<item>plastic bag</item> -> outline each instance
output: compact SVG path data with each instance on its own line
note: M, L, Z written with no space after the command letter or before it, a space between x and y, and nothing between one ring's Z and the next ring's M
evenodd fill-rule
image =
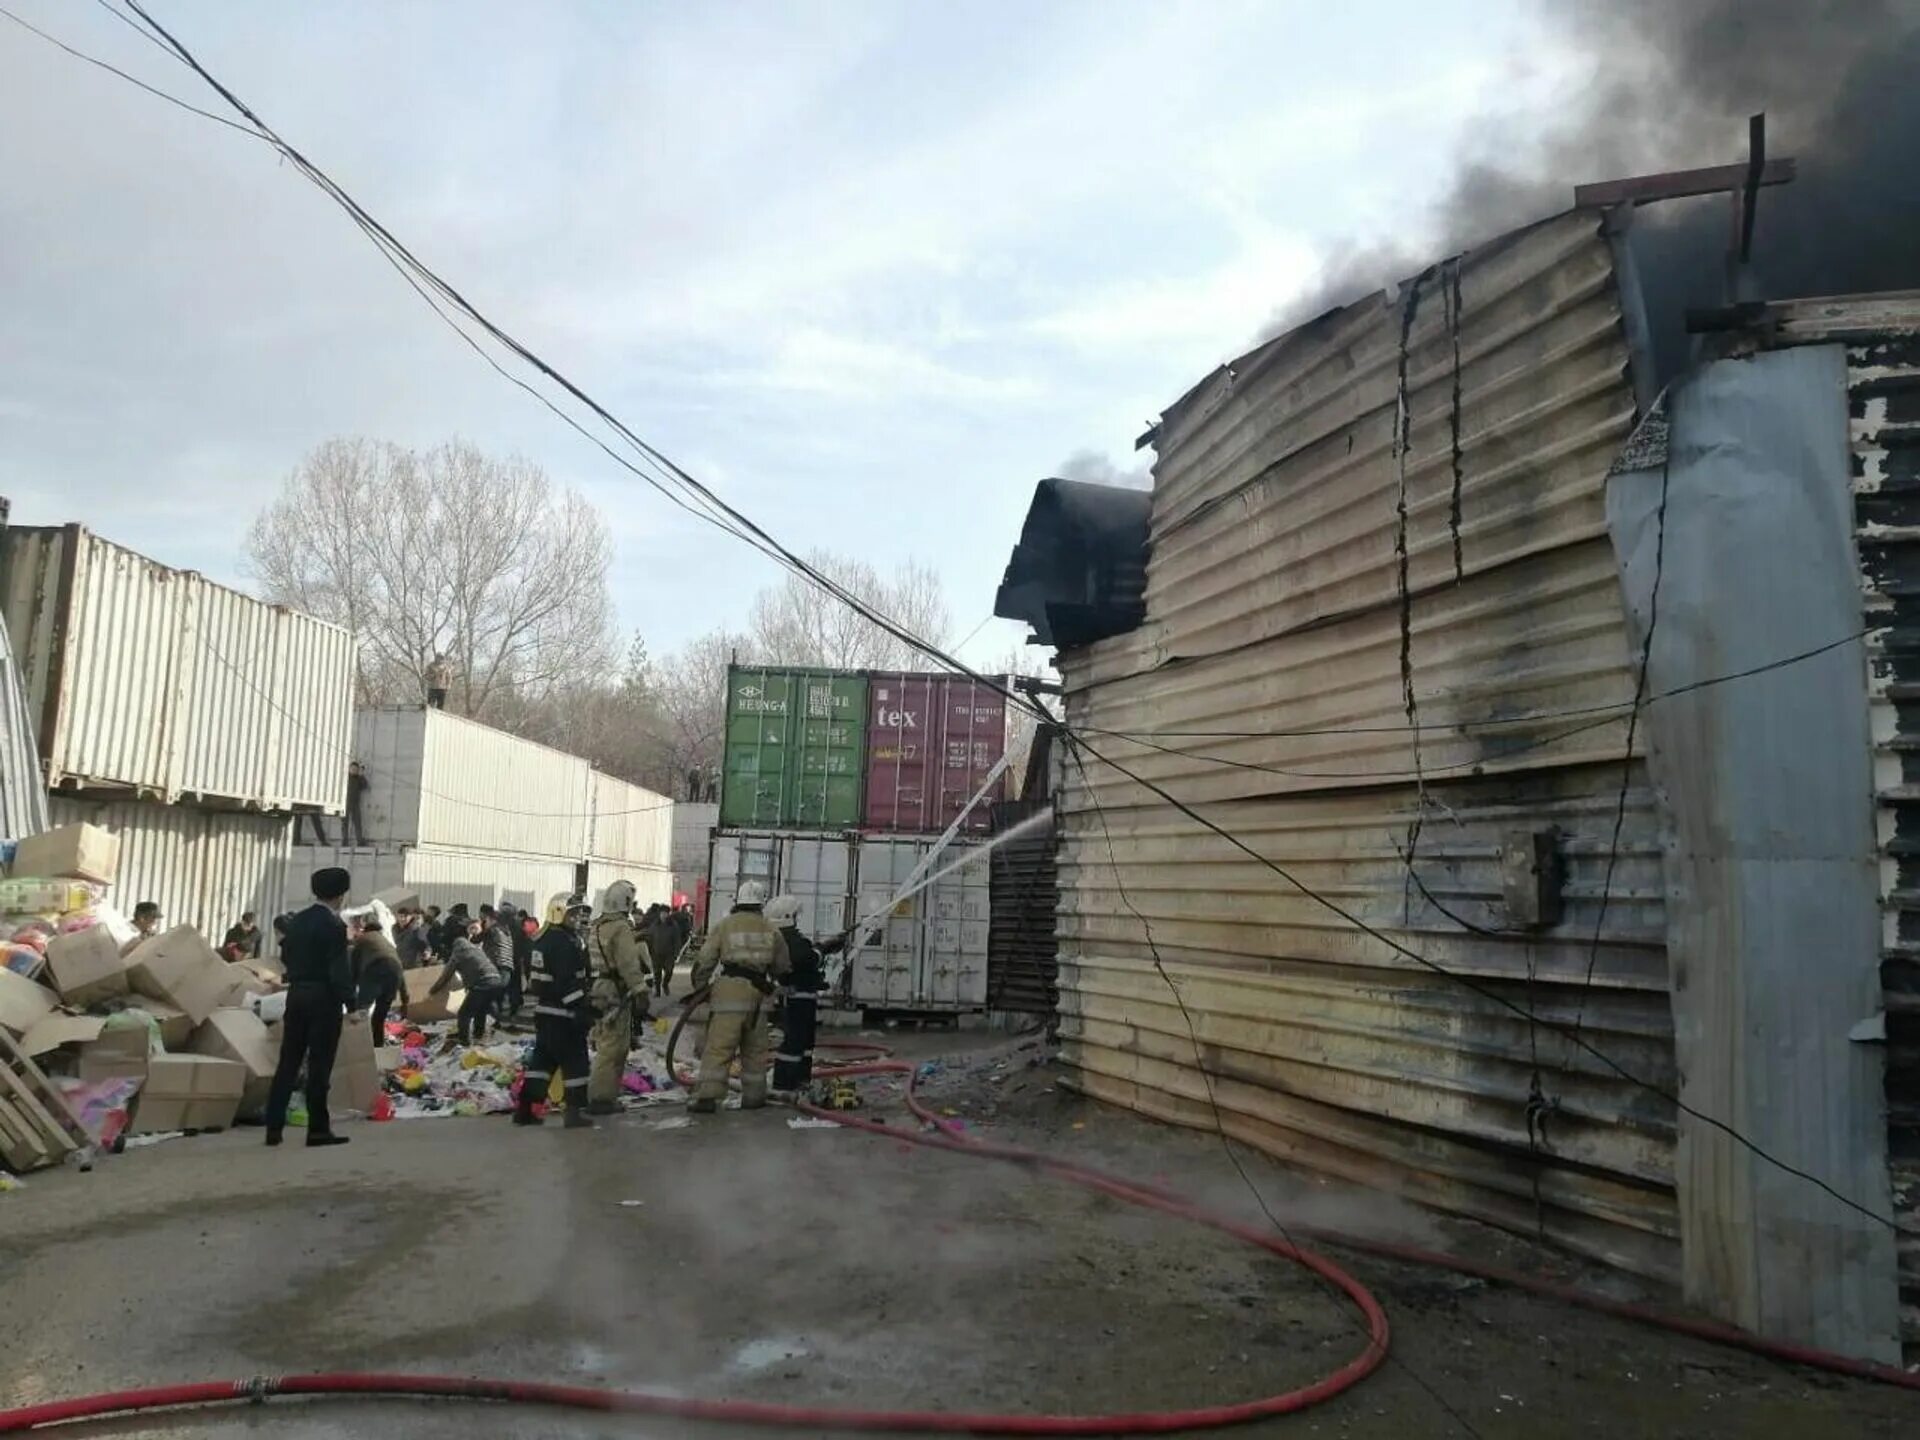
M281 990L265 994L251 994L246 997L245 1005L266 1024L278 1023L284 1019L288 996L286 991Z
M0 912L12 914L55 914L84 909L96 903L99 897L95 889L78 880L30 877L20 877L0 881Z
M106 1148L111 1146L128 1124L130 1103L143 1083L138 1077L119 1077L97 1081L85 1081L59 1075L52 1080L96 1146Z

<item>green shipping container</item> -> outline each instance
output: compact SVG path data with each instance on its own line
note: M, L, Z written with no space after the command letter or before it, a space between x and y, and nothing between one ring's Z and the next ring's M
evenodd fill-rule
M731 667L729 671L720 824L729 827L855 829L861 823L865 766L868 682L864 676L841 672L788 668Z

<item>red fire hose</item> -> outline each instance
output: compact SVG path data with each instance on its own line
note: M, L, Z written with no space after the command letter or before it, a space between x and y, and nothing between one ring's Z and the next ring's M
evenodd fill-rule
M797 1108L851 1129L975 1157L1024 1164L1130 1203L1207 1225L1301 1265L1328 1280L1352 1300L1363 1318L1368 1339L1360 1352L1335 1371L1311 1385L1253 1400L1186 1410L1075 1416L923 1411L877 1411L692 1398L590 1387L441 1376L357 1373L202 1383L113 1392L0 1411L0 1432L14 1432L102 1416L292 1396L366 1396L456 1398L813 1429L1044 1435L1167 1433L1218 1427L1300 1411L1349 1389L1384 1362L1389 1336L1388 1319L1371 1293L1332 1260L1259 1229L1207 1211L1169 1192L1024 1148L962 1137L914 1095L915 1066L903 1061L872 1057L821 1069L822 1076L891 1073L907 1075L906 1104L931 1130L914 1131L801 1103ZM1301 1232L1358 1251L1446 1269L1771 1358L1920 1391L1920 1375L1803 1347L1772 1342L1714 1322L1662 1313L1527 1275L1421 1249L1304 1227ZM879 1055L873 1047L821 1045Z

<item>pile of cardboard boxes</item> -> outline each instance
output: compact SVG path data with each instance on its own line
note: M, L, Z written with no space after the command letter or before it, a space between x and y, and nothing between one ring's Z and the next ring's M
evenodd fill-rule
M14 1042L10 1047L49 1075L83 1081L137 1080L128 1129L129 1133L218 1130L263 1112L279 1049L277 1026L262 1018L260 999L281 988L272 966L224 960L193 926L180 926L127 946L122 925L102 922L54 933L45 943L44 962L32 976L0 967L0 1026ZM110 885L119 847L113 836L91 825L72 825L18 844L12 875ZM331 1078L336 1111L367 1110L381 1086L370 1035L364 1026L347 1026ZM31 1167L30 1147L16 1146L10 1155L0 1134L0 1160L17 1169Z

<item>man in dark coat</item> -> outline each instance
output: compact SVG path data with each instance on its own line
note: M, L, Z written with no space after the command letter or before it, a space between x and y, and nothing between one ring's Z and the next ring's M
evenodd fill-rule
M288 991L279 1059L266 1110L266 1144L280 1145L292 1092L304 1065L308 1116L308 1147L346 1144L348 1137L333 1134L327 1104L330 1079L345 1013L354 1003L347 927L339 913L352 883L348 872L336 866L314 871L311 882L315 903L290 918L281 948Z

